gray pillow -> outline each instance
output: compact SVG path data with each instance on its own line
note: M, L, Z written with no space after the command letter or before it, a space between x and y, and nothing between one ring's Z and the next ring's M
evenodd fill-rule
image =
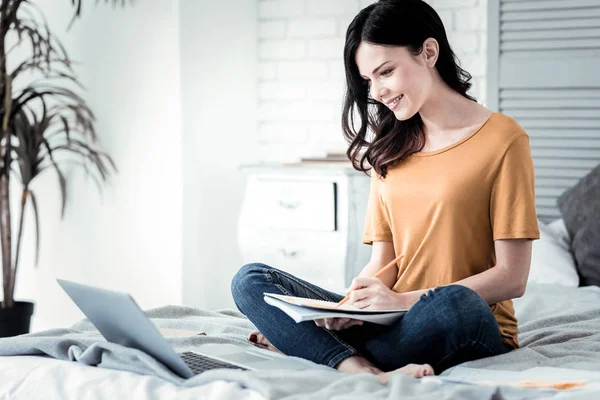
M596 285L600 286L600 163L573 187L562 194L558 199L557 203L572 241L571 245L576 259L578 272L580 276L580 286Z
M600 286L600 216L596 215L587 220L577 232L573 238L572 246L577 264L577 269L580 276L580 286L596 285Z

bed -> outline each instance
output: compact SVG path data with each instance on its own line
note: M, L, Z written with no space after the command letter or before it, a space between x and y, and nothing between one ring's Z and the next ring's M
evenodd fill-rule
M142 376L135 373L111 369L90 367L78 363L55 359L50 357L30 356L0 357L0 398L9 399L45 400L50 399L72 400L91 399L181 399L225 399L258 400L265 399L258 392L241 388L237 383L220 380L197 387L183 387L153 376Z
M505 355L466 363L444 372L441 376L417 380L400 375L395 376L387 386L382 386L374 376L341 374L326 367L303 371L251 371L211 370L188 380L183 380L142 352L106 342L93 331L94 327L85 319L69 329L52 330L0 340L0 397L18 400L43 398L78 399L88 398L101 399L127 398L134 399L202 398L207 399L252 399L275 398L291 399L372 398L467 399L576 398L600 398L600 286L580 287L573 257L569 250L568 234L562 220L547 225L540 222L541 240L534 242L531 272L527 290L523 297L515 300L515 309L519 320L521 349ZM249 346L245 339L254 326L242 315L234 310L211 311L179 306L168 306L146 311L157 327L205 331L207 336L172 337L167 339L177 351L191 350L205 343L235 343ZM566 379L587 378L587 383L583 387L562 391L509 386L501 382L529 379L541 367L553 367ZM494 374L494 382L479 384L465 382L476 373ZM463 382L453 382L462 375Z

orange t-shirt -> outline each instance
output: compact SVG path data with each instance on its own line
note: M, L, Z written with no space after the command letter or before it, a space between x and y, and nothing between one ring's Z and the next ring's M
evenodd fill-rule
M494 241L500 239L539 239L534 190L534 171L528 136L515 120L500 113L494 113L477 131L449 146L432 152L419 152L411 155L402 162L388 169L387 178L381 179L373 170L363 238L363 243L370 244L374 241L393 241L395 254L404 254L393 290L399 292L427 289L450 284L492 268L496 262ZM518 329L512 300L506 300L490 306L497 320L504 343L514 348L518 347Z

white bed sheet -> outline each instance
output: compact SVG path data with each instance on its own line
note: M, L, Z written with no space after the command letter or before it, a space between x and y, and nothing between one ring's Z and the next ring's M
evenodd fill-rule
M224 381L217 381L198 387L181 387L155 377L139 375L134 373L86 366L78 363L37 356L15 356L13 357L0 357L0 398L15 400L46 400L57 399L64 400L111 399L142 399L146 400L187 399L209 399L264 400L263 396L250 389L244 389L237 384Z

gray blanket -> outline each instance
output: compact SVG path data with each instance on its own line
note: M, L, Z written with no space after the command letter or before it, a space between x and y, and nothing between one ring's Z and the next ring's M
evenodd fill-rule
M94 327L85 319L69 329L50 330L12 338L0 339L0 356L23 355L44 355L103 368L110 368L157 376L179 385L195 386L218 380L233 381L257 391L269 398L296 399L376 398L429 399L501 399L548 398L549 392L532 389L471 385L472 384L424 382L398 374L385 387L372 375L346 375L322 366L315 370L295 371L251 371L217 370L208 371L187 380L181 379L143 352L104 341L97 335L87 332ZM522 348L504 355L463 364L464 367L517 371L539 366L552 366L565 368L600 371L600 287L570 288L552 285L530 285L525 296L514 301L520 325L520 339ZM206 331L207 336L176 337L167 338L177 352L190 351L205 343L234 343L249 346L245 339L254 326L237 311L226 310L214 312L179 306L168 306L147 311L147 314L158 327ZM575 390L560 393L560 398L589 398L595 394L600 399L600 390L594 393Z

